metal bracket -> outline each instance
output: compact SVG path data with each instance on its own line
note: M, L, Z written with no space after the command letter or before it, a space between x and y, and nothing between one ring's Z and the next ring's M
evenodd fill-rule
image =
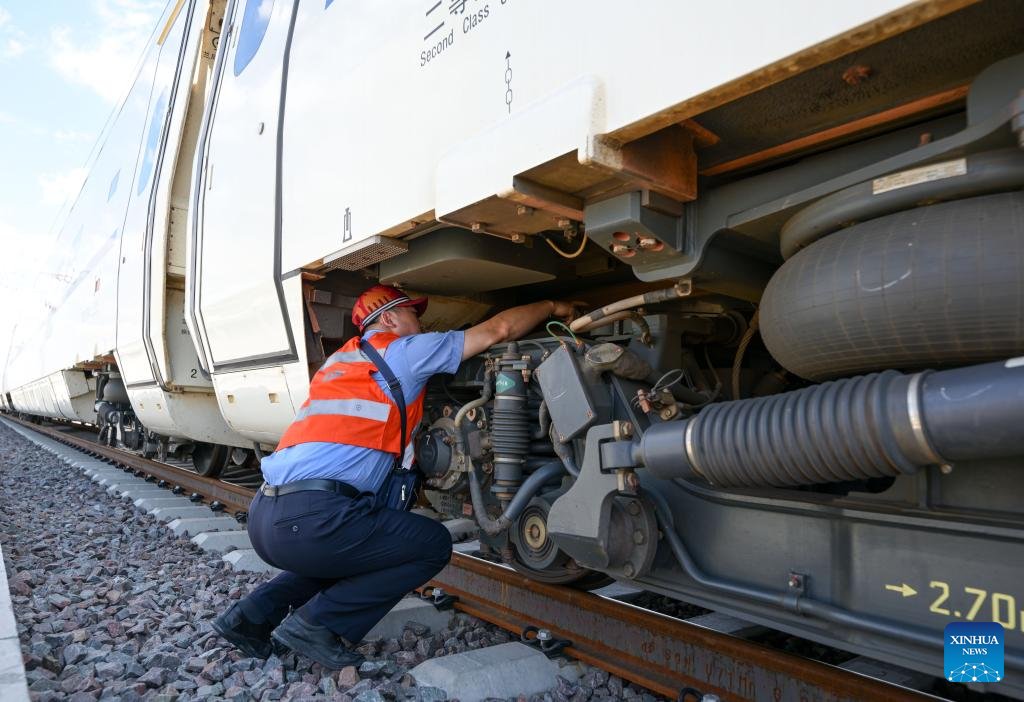
M547 657L552 657L559 654L566 648L572 645L571 640L557 638L547 629L542 629L535 626L528 626L523 629L520 639L522 643L537 649L544 653Z
M419 599L430 602L438 611L445 611L453 609L454 603L459 600L458 596L445 593L440 587L433 587L427 586L419 595Z
M712 694L706 694L695 688L691 687L686 687L681 689L676 702L686 702L689 697L699 702L720 702L720 698L716 695Z
M791 571L787 577L787 590L784 596L784 604L788 609L799 612L799 600L806 595L808 575Z

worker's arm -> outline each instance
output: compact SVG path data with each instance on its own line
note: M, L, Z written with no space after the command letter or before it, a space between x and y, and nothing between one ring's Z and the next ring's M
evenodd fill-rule
M493 345L519 339L548 317L570 317L573 313L572 304L564 302L542 301L508 309L483 322L472 327L465 331L462 359L466 359L482 352Z

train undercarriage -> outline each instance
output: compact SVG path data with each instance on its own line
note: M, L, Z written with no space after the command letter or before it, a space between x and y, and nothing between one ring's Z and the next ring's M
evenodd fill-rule
M86 369L102 441L161 458L190 459L199 473L213 477L230 465L254 470L294 412L295 391L355 331L349 319L355 296L377 280L431 296L427 327L438 330L465 327L502 308L543 299L580 300L586 315L490 350L429 383L415 452L423 478L420 506L444 518L469 517L477 524L484 553L537 580L589 589L612 578L921 672L941 674L943 627L950 622L995 621L1006 629L1006 679L984 689L1024 699L1024 479L1024 189L1024 56L1018 35L990 42L993 61L973 69L969 89L922 78L942 99L811 146L747 163L741 135L758 130L758 110L801 87L758 92L700 115L705 129L674 123L615 153L660 173L609 160L595 169L575 150L516 178L512 191L436 218L410 221L399 237L374 236L283 276L277 263L260 324L282 321L281 344L254 358L213 353L246 330L242 312L220 313L235 331L201 329L198 311L218 312L195 293L196 279L211 279L179 246L173 293L168 283L167 332L187 347L187 361L132 386L112 360ZM731 127L737 152L696 175L697 158L715 154L710 133ZM203 441L148 425L143 413L171 425L187 415ZM883 82L874 101L888 105L904 88ZM991 3L969 11L1012 17L1010 3ZM553 192L563 175L588 197ZM208 237L196 224L188 231L192 255ZM209 415L192 414L188 400L202 395ZM688 164L694 181L679 183L674 167ZM493 227L473 218L481 211L501 222ZM843 101L830 93L821 103L834 110ZM814 108L799 108L800 119L817 120ZM198 123L190 149L203 150ZM176 416L157 403L180 401ZM935 52L925 34L913 46ZM344 232L351 213L334 212ZM984 53L972 43L963 54Z

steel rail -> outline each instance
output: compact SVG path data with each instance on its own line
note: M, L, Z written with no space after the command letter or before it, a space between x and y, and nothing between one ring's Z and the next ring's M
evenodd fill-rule
M246 513L252 499L255 494L255 490L198 475L189 471L145 458L130 452L96 443L60 430L35 424L10 415L5 415L5 418L69 446L125 466L158 480L166 481L170 485L179 486L191 494L198 494L211 503L218 502L230 513Z
M555 586L534 581L510 569L456 552L451 563L428 584L458 597L454 608L517 633L530 626L548 629L555 636L572 642L564 653L674 699L682 688L690 687L718 695L724 700L828 700L832 702L878 701L911 702L937 698L819 662L809 660L618 601L562 586Z
M625 603L567 587L533 581L508 568L456 552L448 565L428 585L458 597L454 608L518 634L530 626L547 629L557 637L571 641L566 654L674 699L686 686L719 695L723 700L781 701L796 700L827 700L831 702L918 702L937 698L826 664L799 657ZM6 415L6 418L70 446L107 459L221 502L229 509L245 512L256 491L205 477Z

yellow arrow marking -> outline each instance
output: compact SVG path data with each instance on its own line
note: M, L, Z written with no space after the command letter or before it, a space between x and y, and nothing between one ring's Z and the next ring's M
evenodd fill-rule
M900 585L892 585L886 584L884 589L900 592L905 597L913 596L917 594L917 591L909 585L904 583Z

